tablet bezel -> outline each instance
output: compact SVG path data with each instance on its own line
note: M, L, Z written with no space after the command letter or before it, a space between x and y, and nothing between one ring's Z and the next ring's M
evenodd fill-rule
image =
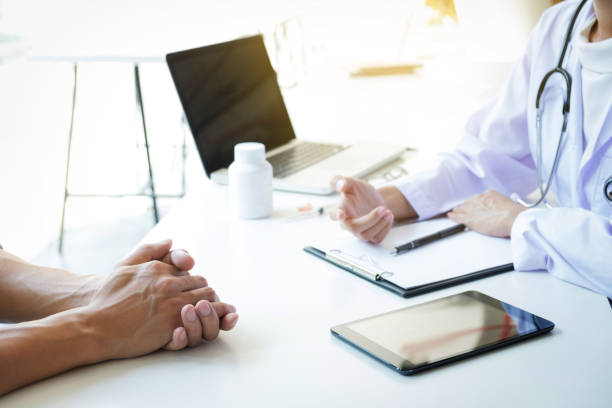
M332 334L362 351L404 375L409 375L430 368L466 358L478 354L495 349L549 332L554 328L554 323L548 320L477 291L467 291L461 293L423 303L419 305L415 305L335 326L331 328ZM452 355L444 358L415 365L408 360L349 328L350 325L407 309L424 304L436 302L445 299L460 296L468 296L473 299L505 312L511 316L520 319L522 318L500 306L499 302L510 306L517 311L529 313L537 327L536 331L512 337L500 342L481 346L457 355Z

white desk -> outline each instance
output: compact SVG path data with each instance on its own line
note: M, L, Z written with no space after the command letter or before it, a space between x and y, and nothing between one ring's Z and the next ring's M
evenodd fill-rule
M190 195L148 235L146 241L174 237L176 246L188 249L196 259L196 272L204 274L223 299L236 305L241 318L236 329L201 347L178 352L158 352L142 358L104 363L77 369L11 393L1 401L3 407L59 406L261 407L290 406L321 407L492 406L496 407L539 406L595 407L610 406L612 389L609 372L612 365L612 310L604 297L556 279L545 273L509 273L405 300L303 252L301 248L337 226L324 217L290 224L283 219L295 206L313 198L285 193L275 193L275 215L268 220L240 221L229 216L226 188L206 182L201 190ZM553 320L557 325L552 334L410 377L403 377L373 359L332 337L329 330L332 325L463 291L475 289Z

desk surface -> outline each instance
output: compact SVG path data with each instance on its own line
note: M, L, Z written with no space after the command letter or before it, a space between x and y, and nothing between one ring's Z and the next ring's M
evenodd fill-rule
M289 224L284 218L298 205L310 200L316 205L324 199L285 193L275 193L275 215L267 220L243 221L229 216L227 189L207 182L191 194L147 236L146 241L173 237L176 246L188 249L196 259L195 273L204 274L223 299L237 305L240 320L236 329L201 347L177 352L162 351L142 358L108 362L77 369L11 393L1 401L3 407L44 406L191 406L240 407L289 406L370 407L376 405L392 407L449 405L470 407L483 406L507 407L526 406L609 406L612 395L609 370L612 365L612 315L607 300L602 296L556 279L545 273L509 273L405 300L302 252L302 247L338 227L324 217ZM557 324L552 334L410 377L404 377L331 336L329 330L332 325L422 302L473 288L552 320Z

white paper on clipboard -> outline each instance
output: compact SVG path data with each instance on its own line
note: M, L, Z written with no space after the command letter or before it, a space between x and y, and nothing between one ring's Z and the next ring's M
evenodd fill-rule
M375 270L382 270L386 272L385 279L403 288L409 288L455 277L513 262L510 239L491 237L472 231L459 233L398 255L390 255L391 250L395 247L413 240L452 226L457 224L446 218L436 219L408 224L393 228L381 244L375 245L364 242L352 236L338 237L313 245L321 250L345 255L347 258L359 260L359 265L364 268L373 265Z

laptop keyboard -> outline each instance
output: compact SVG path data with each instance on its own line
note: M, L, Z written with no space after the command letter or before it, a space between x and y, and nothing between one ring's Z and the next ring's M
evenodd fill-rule
M275 178L284 178L294 174L327 158L344 150L346 147L339 145L335 145L306 142L301 142L293 147L267 158L273 168L273 174Z

